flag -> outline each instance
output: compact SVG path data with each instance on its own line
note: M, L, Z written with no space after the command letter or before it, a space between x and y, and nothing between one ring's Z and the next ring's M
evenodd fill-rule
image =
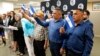
M21 7L21 8L24 12L26 9L26 7L24 3Z
M31 16L35 13L34 7L31 5L30 6L29 12Z
M66 21L68 25L67 28L69 29L74 27L75 25L74 20L73 22L73 18L69 13L65 19L65 21Z

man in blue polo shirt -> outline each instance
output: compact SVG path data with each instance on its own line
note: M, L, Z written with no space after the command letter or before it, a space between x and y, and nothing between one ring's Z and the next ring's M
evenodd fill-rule
M45 27L49 27L48 28L49 35L48 33L49 37L48 35L49 39L48 37L49 40L50 46L51 55L54 56L62 56L60 53L60 49L62 45L63 41L63 38L61 36L60 31L59 33L60 28L64 26L65 24L63 19L62 18L62 13L60 9L59 8L55 8L57 9L53 10L52 15L53 16L52 20L51 20L47 22L43 22L38 19L40 18L35 18L35 19L37 22L39 24ZM36 16L38 17L38 15Z
M88 24L89 23L85 23L83 19L84 17L83 18L84 14L84 11L80 9L76 9L75 11L74 9L73 16L76 27L75 25L75 29L74 27L71 31L67 32L67 34L65 35L67 35L66 39L65 39L63 44L62 49L64 49L68 52L66 52L66 56L89 56L93 45L93 36L94 38L93 30L93 26ZM67 31L63 31L64 29L61 31L61 33L65 33Z

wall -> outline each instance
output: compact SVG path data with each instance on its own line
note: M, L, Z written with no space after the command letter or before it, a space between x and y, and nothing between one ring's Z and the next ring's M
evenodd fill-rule
M1 2L0 5L0 14L3 14L13 10L13 3L3 2Z
M93 23L94 25L94 29L95 37L100 37L100 11L94 11L92 8L92 3L88 3L87 9L91 12L90 19Z

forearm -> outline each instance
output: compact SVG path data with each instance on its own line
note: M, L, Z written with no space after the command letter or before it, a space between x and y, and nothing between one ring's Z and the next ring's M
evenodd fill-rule
M41 21L37 16L35 19L38 24L44 27L47 27L49 24L49 22L45 22Z

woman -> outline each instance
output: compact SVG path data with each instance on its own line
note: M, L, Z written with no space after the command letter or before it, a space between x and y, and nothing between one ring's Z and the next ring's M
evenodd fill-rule
M9 16L10 18L9 19L8 26L14 26L15 20L15 12L13 11L11 11ZM13 39L13 30L10 30L9 32L9 36L8 36L11 43L11 45L9 47L12 49L14 49L14 43L15 43Z
M34 24L30 22L30 21L25 18L21 19L21 21L24 33L24 37L27 48L29 56L35 56L34 51L33 44L33 40L32 36L33 38L34 28ZM29 15L28 12L29 11L26 11L27 15Z
M13 31L15 44L14 46L16 47L14 47L16 52L17 46L18 46L20 54L19 52L19 55L24 55L25 54L24 50L25 48L25 44L24 40L23 31L21 23L22 14L20 13L19 13L15 15L15 20L14 27L17 27L18 30L15 30Z

